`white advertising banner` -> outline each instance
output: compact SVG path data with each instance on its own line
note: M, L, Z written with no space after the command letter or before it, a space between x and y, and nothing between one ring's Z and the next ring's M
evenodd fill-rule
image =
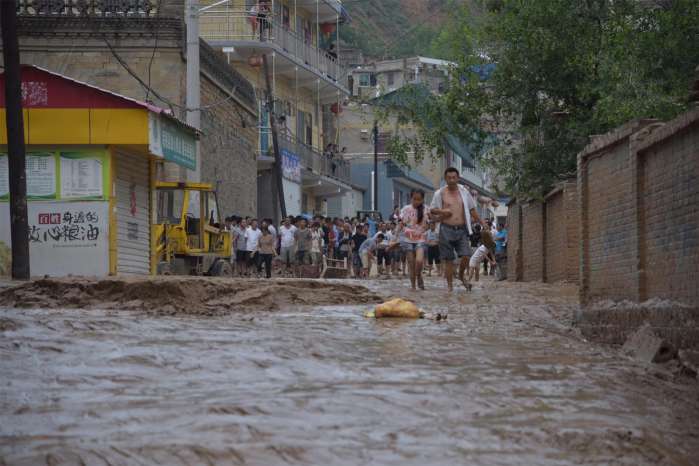
M27 196L34 198L55 198L56 192L56 166L55 155L52 153L34 153L26 157L26 169Z
M99 197L103 197L103 163L101 158L82 155L76 156L66 153L61 153L60 161L61 169L61 198L68 199L72 198Z
M109 244L108 217L109 203L105 201L63 202L49 202L35 201L28 204L31 276L64 276L68 275L101 276L107 275L109 271ZM0 241L11 246L9 203L3 202L0 205Z

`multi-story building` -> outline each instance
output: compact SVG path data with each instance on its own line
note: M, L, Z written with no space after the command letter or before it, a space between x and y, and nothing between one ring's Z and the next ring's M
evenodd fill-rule
M399 105L407 99L418 101L443 91L454 63L442 60L417 56L409 58L381 61L355 67L350 73L349 84L352 91L352 101L344 110L342 122L342 146L346 146L351 165L352 182L365 190L364 210L377 210L385 216L391 212L394 206L408 204L411 189L425 190L429 202L432 192L443 184L443 174L446 167L453 166L460 170L462 184L468 186L479 201L479 213L485 217L494 217L491 199L495 197L488 189L490 181L487 171L475 160L471 149L452 135L444 141L443 156L438 156L436 151L420 154L407 153L408 165L402 165L390 159L385 143L390 136L414 137L417 130L410 125L398 125L394 118L382 123L379 128L378 157L378 187L373 186L373 158L374 148L372 131L375 105ZM419 86L409 92L402 91L409 85ZM375 188L378 195L378 206L373 202Z
M338 120L343 100L349 95L346 74L339 60L341 52L338 39L338 30L346 15L339 0L207 0L201 2L199 21L200 35L211 45L225 52L231 64L252 82L256 90L259 113L257 151L258 173L258 216L273 217L274 209L272 201L274 157L270 117L274 115L278 128L278 137L283 164L283 185L286 208L289 214L326 214L328 199L350 191L349 167L338 157L333 159L324 154L329 145L337 145L339 132ZM268 108L268 82L275 108ZM263 54L267 61L267 77L263 63Z
M421 84L425 86L431 91L437 93L443 90L451 68L455 66L454 62L438 59L417 56L408 58L379 61L357 66L351 70L348 81L353 97L364 99L374 98L397 90L408 84Z

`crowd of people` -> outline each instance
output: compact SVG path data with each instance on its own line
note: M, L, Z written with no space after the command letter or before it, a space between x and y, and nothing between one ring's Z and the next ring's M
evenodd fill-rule
M287 276L305 276L306 266L322 267L324 258L346 261L354 278L368 278L374 268L379 276L408 277L412 289L424 289L424 275L445 276L449 290L453 289L455 262L458 262L458 279L469 289L471 279L478 280L481 265L485 274L493 273L499 256L503 256L506 250L507 232L504 225L496 225L492 220L479 218L472 195L458 183L458 170L451 168L445 172L446 186L437 191L429 208L425 205L425 192L416 189L412 191L410 203L401 208L397 206L387 221L368 217L343 218L292 216L285 218L279 226L275 226L272 220L233 216L226 218L226 228L232 236L234 272L241 277L258 277Z

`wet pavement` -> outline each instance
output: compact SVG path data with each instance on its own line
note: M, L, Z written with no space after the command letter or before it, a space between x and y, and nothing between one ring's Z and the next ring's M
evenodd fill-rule
M575 288L482 281L471 294L461 291L446 297L442 283L428 280L428 292L410 293L404 280L370 281L369 288L386 296L397 295L416 300L426 311L449 311L447 322L366 319L361 315L369 306L294 307L287 310L243 312L221 317L166 317L138 312L82 310L0 309L0 464L111 464L376 465L456 465L699 464L699 388L696 383L676 379L670 371L625 359L614 349L587 342L568 326L575 307Z

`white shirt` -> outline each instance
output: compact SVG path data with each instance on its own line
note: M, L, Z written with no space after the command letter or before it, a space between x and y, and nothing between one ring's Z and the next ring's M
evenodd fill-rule
M374 240L378 240L378 236L379 234L383 234L384 236L384 240L380 243L383 245L388 246L391 241L393 241L394 237L394 236L392 232L387 230L386 232L382 232L380 231L375 234L373 238Z
M270 224L268 227L268 230L271 235L272 235L276 243L277 234L277 230L275 226Z
M257 229L254 230L249 226L246 231L246 251L254 251L257 249L260 237L262 236L261 230Z
M469 262L469 266L473 268L477 267L483 262L486 257L488 253L488 248L484 245L480 245L476 250Z
M291 225L288 229L285 225L280 227L281 245L282 248L290 248L294 246L295 242L295 233L297 229L295 226Z
M311 253L320 253L322 250L324 241L322 231L318 230L319 231L311 231Z
M458 185L459 192L461 196L465 212L464 215L469 234L473 234L471 223L470 209L477 209L476 203L469 191L463 185ZM442 197L444 192L449 187L445 186L435 192L430 208L433 209L442 209L443 207Z

